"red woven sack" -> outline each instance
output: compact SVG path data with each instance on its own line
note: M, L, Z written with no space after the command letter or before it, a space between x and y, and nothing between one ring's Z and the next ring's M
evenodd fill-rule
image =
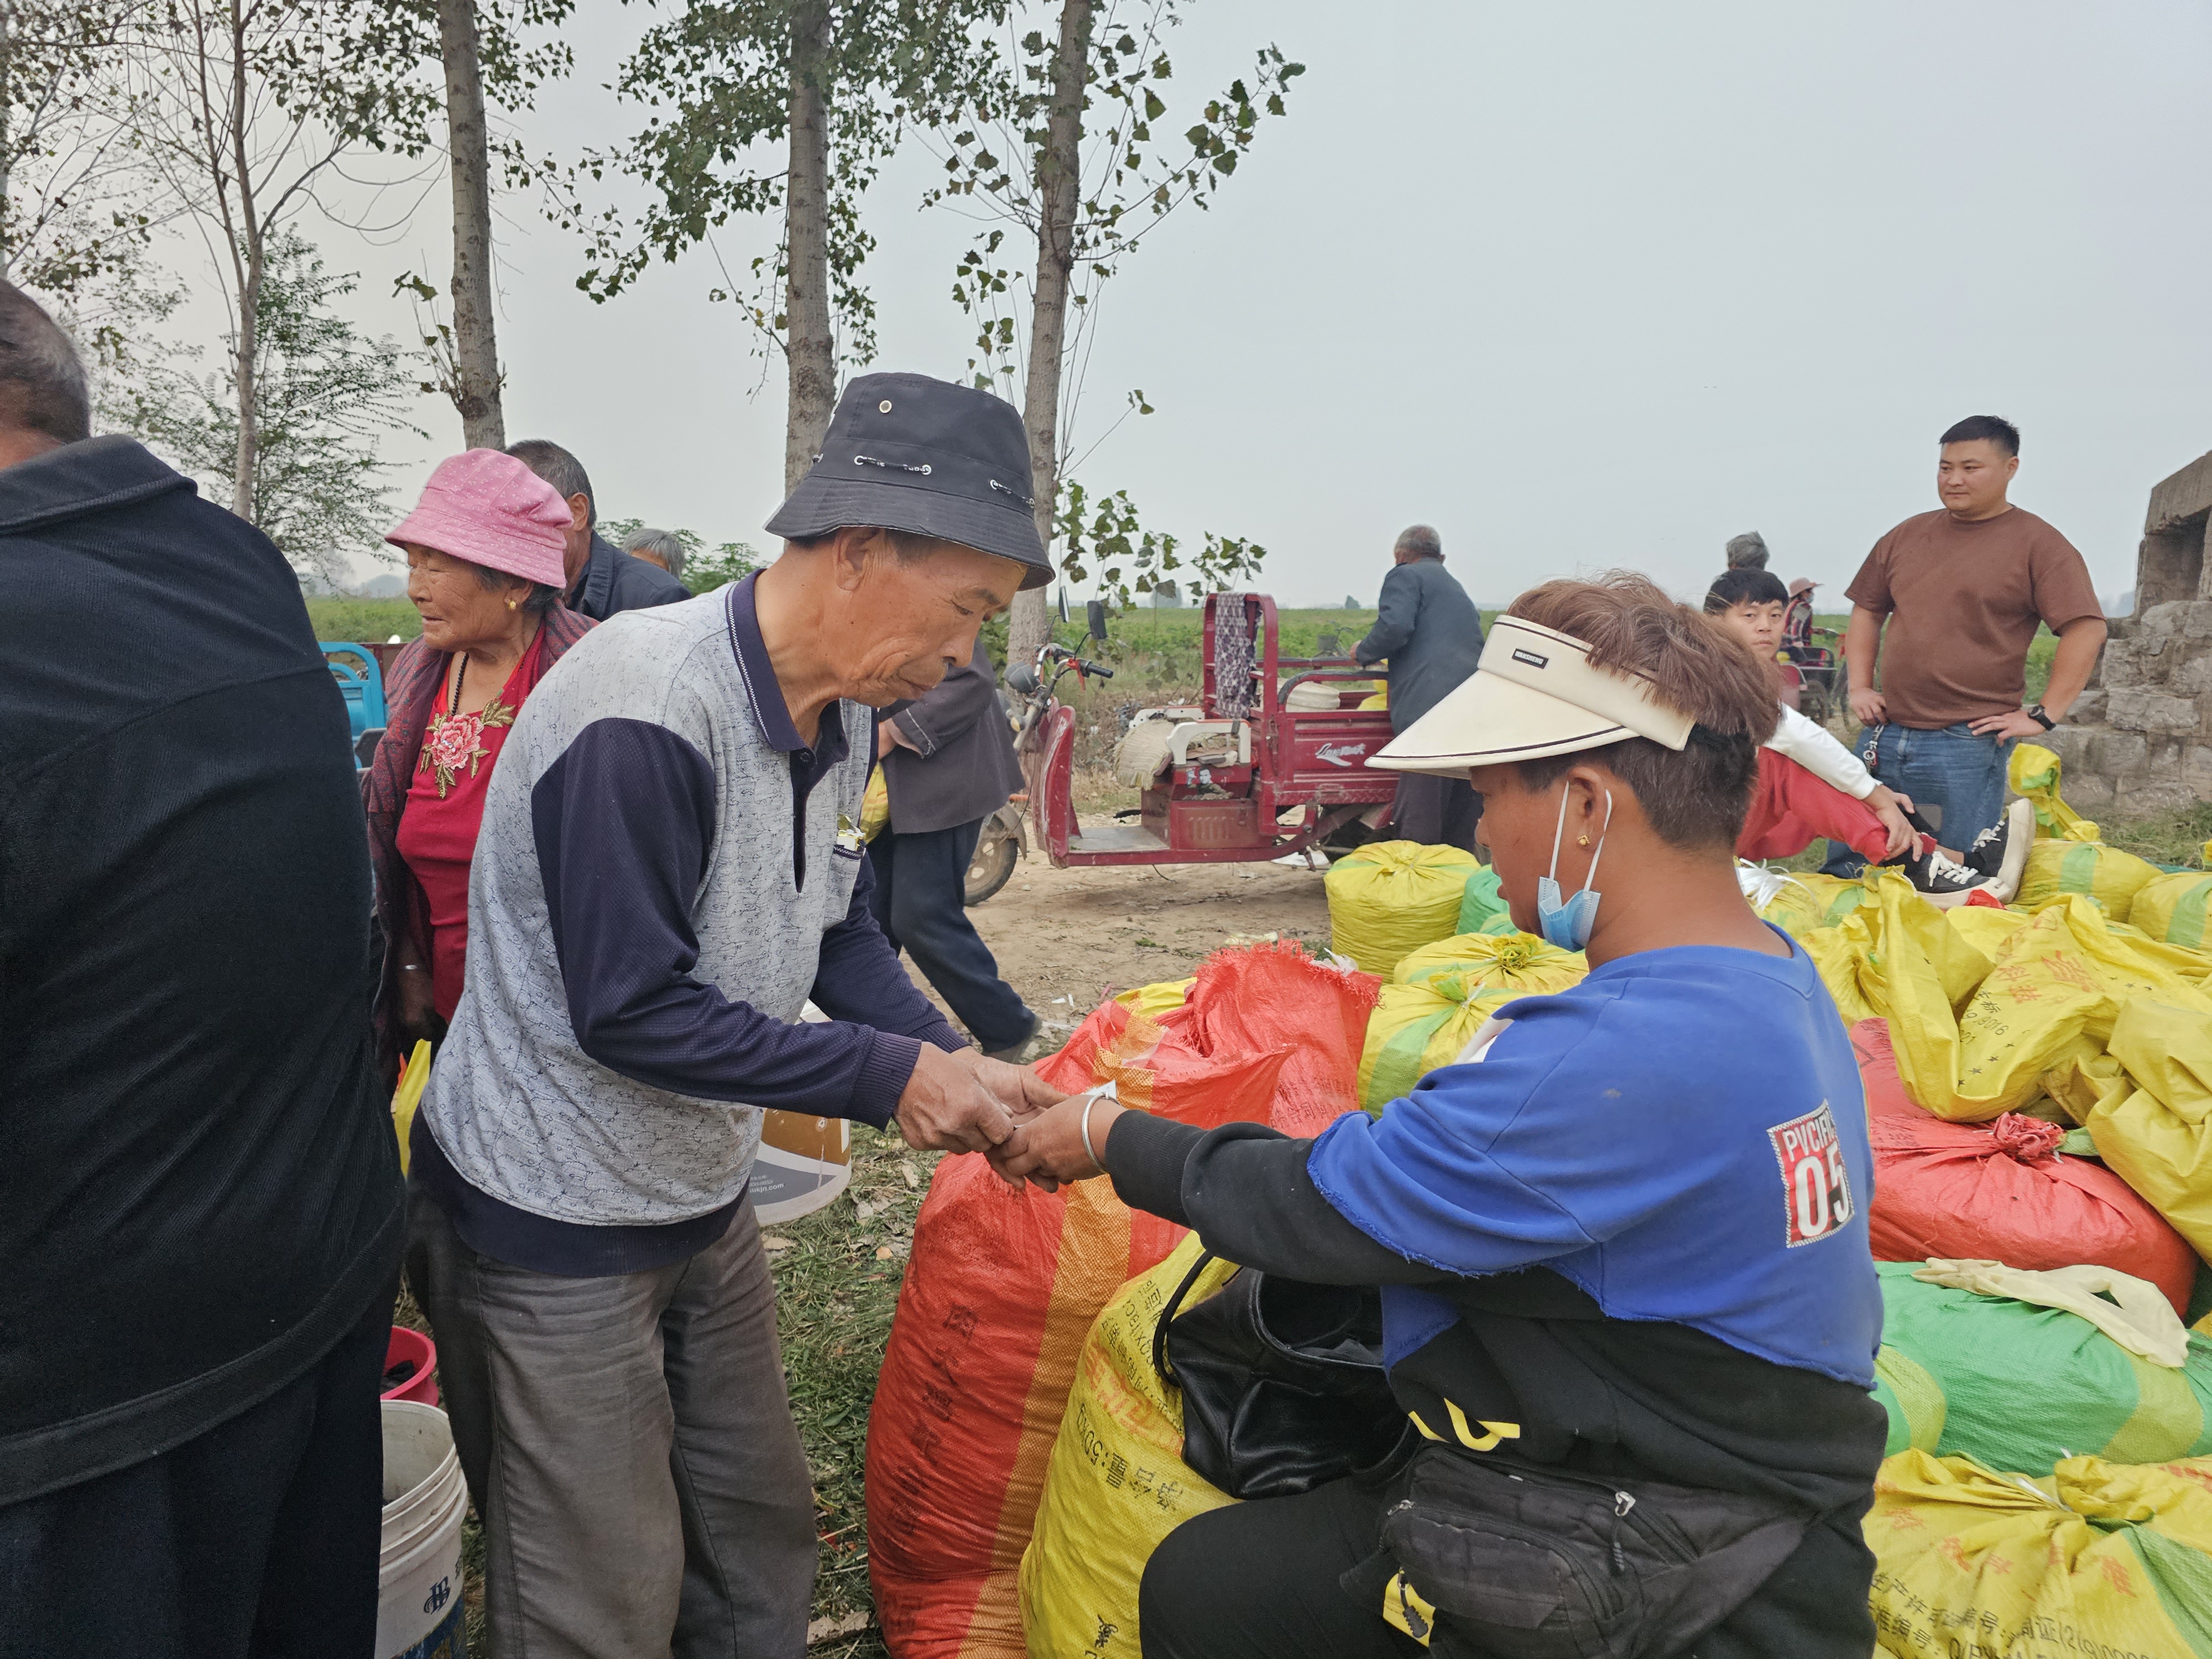
M1852 1026L1850 1035L1866 1097L1869 1120L1898 1112L1919 1116L1928 1115L1907 1097L1899 1071L1886 1018L1869 1018Z
M1025 1659L1016 1579L1083 1342L1098 1311L1127 1279L1164 1260L1183 1230L1123 1206L1103 1179L1070 1184L1054 1194L1009 1188L975 1156L942 1159L924 1203L871 1414L866 1474L871 1578L886 1645L897 1659ZM1290 947L1222 951L1201 968L1187 1006L1157 1021L1111 1001L1095 1011L1039 1073L1064 1091L1114 1079L1123 1103L1201 1127L1255 1120L1304 1135L1355 1104L1359 1042L1379 981L1327 969Z
M1872 1252L1876 1260L1907 1261L1936 1257L1994 1260L2030 1272L2085 1263L2111 1267L2154 1284L2180 1313L2187 1309L2198 1261L2194 1250L2152 1206L2098 1160L2058 1152L2065 1131L2039 1119L2007 1112L1986 1125L1947 1122L1904 1100L1893 1066L1883 1021L1867 1021L1852 1032L1868 1092L1875 1178L1869 1221Z

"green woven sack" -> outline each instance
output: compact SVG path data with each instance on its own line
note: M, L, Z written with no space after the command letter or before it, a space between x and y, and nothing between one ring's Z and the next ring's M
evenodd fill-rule
M2208 906L2212 906L2212 873L2184 872L2160 875L2137 890L2129 913L2129 922L2163 942L2200 951L2212 947L2212 929L2208 929Z
M1468 876L1463 890L1455 933L1462 935L1484 933L1494 935L1516 931L1512 926L1506 903L1499 890L1499 878L1494 867L1485 865Z
M1887 1456L1913 1448L1936 1455L1967 1455L1997 1471L2044 1477L2064 1457L2091 1454L2121 1463L2144 1463L2212 1455L2212 1340L2191 1333L2187 1363L2179 1370L2160 1366L2129 1352L2086 1320L2066 1311L1923 1283L1911 1277L1917 1263L1877 1263L1885 1302L1884 1343L1877 1358L1875 1396L1890 1415Z

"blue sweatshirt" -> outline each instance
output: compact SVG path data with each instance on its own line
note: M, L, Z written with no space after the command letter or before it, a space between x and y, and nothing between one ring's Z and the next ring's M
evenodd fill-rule
M1870 1388L1882 1314L1866 1223L1873 1182L1863 1091L1847 1034L1808 957L1714 947L1683 947L1636 954L1601 966L1571 991L1504 1006L1481 1062L1440 1067L1376 1120L1347 1114L1314 1143L1308 1168L1317 1189L1353 1224L1394 1253L1458 1276L1485 1276L1541 1264L1585 1292L1612 1318L1679 1322L1771 1361ZM1386 1344L1392 1361L1419 1348L1457 1319L1451 1304L1425 1289L1385 1287Z

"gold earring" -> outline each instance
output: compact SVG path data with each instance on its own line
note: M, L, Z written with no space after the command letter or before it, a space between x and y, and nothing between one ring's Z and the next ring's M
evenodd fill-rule
M506 601L507 608L512 611L519 609L519 601L511 598Z
M1586 834L1578 836L1577 843L1579 847L1587 848L1589 844L1589 840Z

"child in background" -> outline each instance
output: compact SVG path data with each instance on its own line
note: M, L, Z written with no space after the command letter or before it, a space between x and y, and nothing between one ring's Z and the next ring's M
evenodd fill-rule
M2007 836L2001 830L1992 847L1976 847L1976 857L1990 859L1988 869L1968 867L1943 852L1912 817L1913 804L1878 782L1845 744L1782 700L1780 675L1773 675L1782 718L1774 736L1759 753L1759 783L1736 848L1739 857L1753 860L1794 856L1820 837L1842 842L1874 864L1897 864L1923 896L1942 907L1961 903L1980 889L2002 903L2011 896L2000 884ZM1761 569L1730 569L1711 583L1703 609L1745 642L1772 671L1790 595L1779 579Z

